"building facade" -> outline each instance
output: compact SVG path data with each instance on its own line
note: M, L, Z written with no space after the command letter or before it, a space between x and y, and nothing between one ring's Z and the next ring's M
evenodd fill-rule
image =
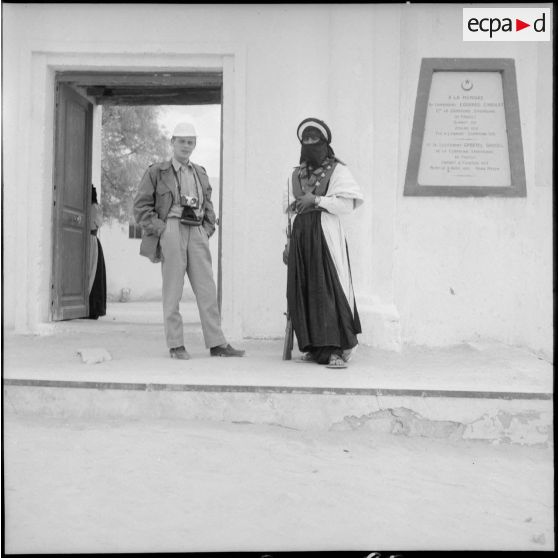
M405 343L441 346L484 338L523 347L550 358L552 351L552 42L463 42L461 12L472 4L239 5L7 4L3 6L4 296L4 326L22 333L47 331L52 323L53 268L57 249L53 227L56 166L55 143L58 76L70 72L115 74L150 73L181 74L205 72L222 75L222 132L220 277L223 323L227 337L279 337L284 329L286 271L281 256L285 240L285 220L281 212L282 187L300 155L295 127L309 115L324 119L332 129L334 151L348 165L365 192L365 204L343 222L348 235L355 293L363 327L361 342L396 351ZM421 63L424 58L514 59L525 167L526 197L411 197L403 195ZM100 183L100 108L93 102L91 168L93 182Z

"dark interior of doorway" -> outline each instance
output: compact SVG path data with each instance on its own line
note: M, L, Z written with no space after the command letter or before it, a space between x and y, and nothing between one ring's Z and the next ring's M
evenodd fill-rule
M187 105L220 104L222 99L222 72L211 71L182 73L170 72L156 72L152 73L140 72L58 72L56 81L67 83L75 89L88 97L93 98L98 105L116 104L121 105Z
M179 72L85 72L72 71L56 73L57 93L61 84L97 105L188 105L221 104L221 139L222 135L222 72L214 71ZM55 232L53 239L53 281L52 316L53 320L86 317L88 312L87 299L84 293L85 309L77 309L78 315L74 304L73 313L66 313L59 307L64 298L64 285L68 283L64 276L64 258L60 255L65 251L58 241L61 236ZM222 304L222 291L221 250L222 228L218 227L218 251L217 280L219 309ZM219 222L222 223L222 172L219 172ZM57 151L66 149L69 141L60 141L61 127L57 124ZM90 186L90 180L84 180L83 187L88 193ZM60 194L55 183L54 204ZM62 221L55 210L54 224ZM60 108L57 100L57 123L60 121ZM91 137L85 150L91 149ZM83 175L91 177L91 168L88 172ZM220 159L222 168L222 141ZM56 157L55 168L60 157Z

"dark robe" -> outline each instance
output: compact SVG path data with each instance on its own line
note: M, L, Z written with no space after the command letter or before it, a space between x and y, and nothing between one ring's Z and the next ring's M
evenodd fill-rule
M329 251L321 226L321 211L312 210L298 215L293 223L288 259L287 286L287 295L288 307L300 352L310 352L319 364L328 364L331 353L341 356L342 351L355 347L358 343L356 335L362 332L356 304L352 311L339 279L335 265Z
M89 297L89 319L97 319L98 317L106 315L106 272L103 252L101 244L98 238L96 238L98 250L98 255L94 281L91 290Z

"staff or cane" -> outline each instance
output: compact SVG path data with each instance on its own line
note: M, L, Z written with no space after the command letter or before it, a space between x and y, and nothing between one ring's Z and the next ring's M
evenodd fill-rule
M287 302L287 311L285 312L286 318L286 326L282 360L292 360L293 338L293 328ZM287 212L288 219L287 234L287 241L286 245L287 257L290 249L290 242L292 229L290 211L290 187L288 181L287 184L288 203Z

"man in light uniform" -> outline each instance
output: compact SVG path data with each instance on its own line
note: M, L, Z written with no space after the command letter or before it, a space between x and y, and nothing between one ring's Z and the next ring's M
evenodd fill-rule
M183 290L185 274L187 274L197 301L205 343L212 356L243 356L246 351L233 349L227 342L221 328L221 320L218 306L208 238L214 233L216 219L211 200L211 188L205 169L189 160L196 146L197 135L193 125L183 121L175 127L171 141L173 156L171 160L150 165L142 178L134 202L134 218L143 231L140 253L155 263L162 262L162 291L164 322L166 341L172 358L187 360L190 356L184 347L183 326L179 305Z

